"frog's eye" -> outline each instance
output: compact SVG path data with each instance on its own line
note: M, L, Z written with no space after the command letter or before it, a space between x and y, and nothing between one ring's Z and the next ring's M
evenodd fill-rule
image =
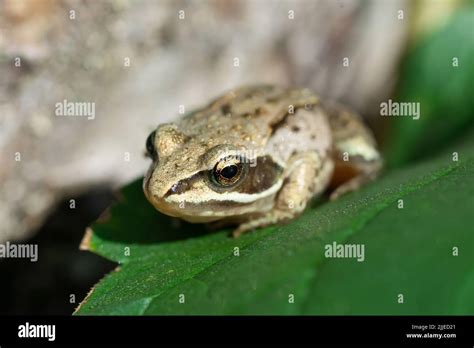
M236 184L242 180L246 173L247 165L236 158L227 158L218 162L215 166L212 172L213 181L220 186L226 187L230 187Z
M153 131L148 137L146 141L146 147L147 155L154 160L158 159L157 158L157 155L154 142L156 133L156 131Z

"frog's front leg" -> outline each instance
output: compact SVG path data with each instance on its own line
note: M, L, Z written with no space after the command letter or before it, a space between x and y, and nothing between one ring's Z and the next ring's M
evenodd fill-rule
M333 163L331 159L322 157L316 152L306 152L294 155L290 159L289 164L284 183L277 196L274 208L267 213L252 220L242 223L237 229L233 231L233 236L238 237L245 232L266 226L289 221L302 213L310 199L325 190L330 180L333 169Z

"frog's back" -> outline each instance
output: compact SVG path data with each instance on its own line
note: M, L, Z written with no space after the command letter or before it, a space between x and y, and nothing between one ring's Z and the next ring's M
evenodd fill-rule
M287 88L271 85L258 85L241 87L230 91L220 96L203 108L195 111L185 119L185 127L191 132L209 132L210 128L215 128L215 132L229 136L232 140L248 138L250 143L265 146L267 151L279 152L283 161L287 160L291 154L301 151L317 151L321 154L339 156L339 153L349 150L352 154L360 150L365 157L374 159L378 156L374 139L370 131L364 124L359 116L345 108L333 103L323 102L311 91L307 89Z

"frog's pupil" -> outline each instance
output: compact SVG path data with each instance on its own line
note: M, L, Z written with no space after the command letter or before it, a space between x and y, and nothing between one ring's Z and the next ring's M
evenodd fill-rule
M231 179L232 178L236 175L238 171L238 167L235 165L229 165L222 169L220 173L221 176L227 179Z

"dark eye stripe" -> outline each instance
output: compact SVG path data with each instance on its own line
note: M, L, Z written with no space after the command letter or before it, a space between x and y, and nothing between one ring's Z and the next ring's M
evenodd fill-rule
M247 175L245 179L243 179L242 183L235 187L225 188L219 188L209 182L209 187L213 188L216 192L235 192L248 194L259 193L268 190L280 178L283 168L273 161L270 156L257 157L256 166L249 166ZM189 178L180 181L171 187L166 194L165 197L175 194L181 194L189 190L192 190L195 183L204 180L208 180L212 175L212 169L198 172Z
M171 195L175 194L179 194L183 193L192 187L195 182L199 180L203 179L204 175L207 175L208 171L206 169L205 171L201 171L196 173L192 176L189 178L181 180L170 188L165 195L165 198Z
M283 171L283 168L275 162L274 162L270 156L262 156L257 158L256 165L254 166L249 166L249 171L246 179L237 189L238 192L251 194L252 193L259 193L265 191L275 184L275 183L280 177Z

